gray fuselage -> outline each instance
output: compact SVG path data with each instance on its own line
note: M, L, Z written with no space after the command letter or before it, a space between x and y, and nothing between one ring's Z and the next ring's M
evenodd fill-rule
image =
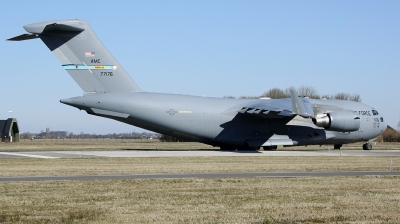
M237 113L241 108L261 102L265 104L275 104L290 101L290 99L239 99L204 97L182 95L139 92L131 93L110 93L89 95L62 100L61 102L86 111L90 114L109 118L146 129L180 138L201 142L217 146L228 145L239 147L246 146L246 142L250 140L267 140L273 135L286 135L295 140L295 145L330 144L342 144L361 141L366 141L375 137L386 129L386 125L380 115L372 115L373 108L362 103L343 100L318 100L308 99L313 109L315 114L341 110L351 110L360 114L360 127L357 131L347 132L328 131L314 125L311 120L297 116L293 118L262 119Z

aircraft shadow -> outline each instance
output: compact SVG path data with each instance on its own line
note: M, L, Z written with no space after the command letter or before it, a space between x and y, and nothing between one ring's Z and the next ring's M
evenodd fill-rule
M231 152L235 153L250 154L257 154L261 153L260 151L256 150L236 150L238 151L234 150L230 151L226 150L227 151L221 151L223 152ZM220 151L222 150L218 150Z

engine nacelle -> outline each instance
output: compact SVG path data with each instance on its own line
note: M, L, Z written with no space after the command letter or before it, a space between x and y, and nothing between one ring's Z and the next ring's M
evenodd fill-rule
M325 128L326 130L344 132L348 132L357 131L360 127L360 119L359 115L355 112L351 111L335 111L326 114L318 115L313 120L313 121L316 126Z

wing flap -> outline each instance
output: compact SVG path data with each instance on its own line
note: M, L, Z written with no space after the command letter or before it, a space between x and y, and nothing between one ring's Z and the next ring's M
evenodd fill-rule
M290 112L292 111L286 110L268 110L256 108L252 108L244 107L236 112L243 114L247 114L261 117L266 118L288 118L296 116Z

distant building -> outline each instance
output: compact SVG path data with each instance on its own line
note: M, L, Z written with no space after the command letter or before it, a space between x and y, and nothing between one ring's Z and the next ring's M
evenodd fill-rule
M6 120L0 120L0 133L2 134L1 139L2 142L19 142L20 138L20 133L18 125L17 120L16 118L10 118Z

